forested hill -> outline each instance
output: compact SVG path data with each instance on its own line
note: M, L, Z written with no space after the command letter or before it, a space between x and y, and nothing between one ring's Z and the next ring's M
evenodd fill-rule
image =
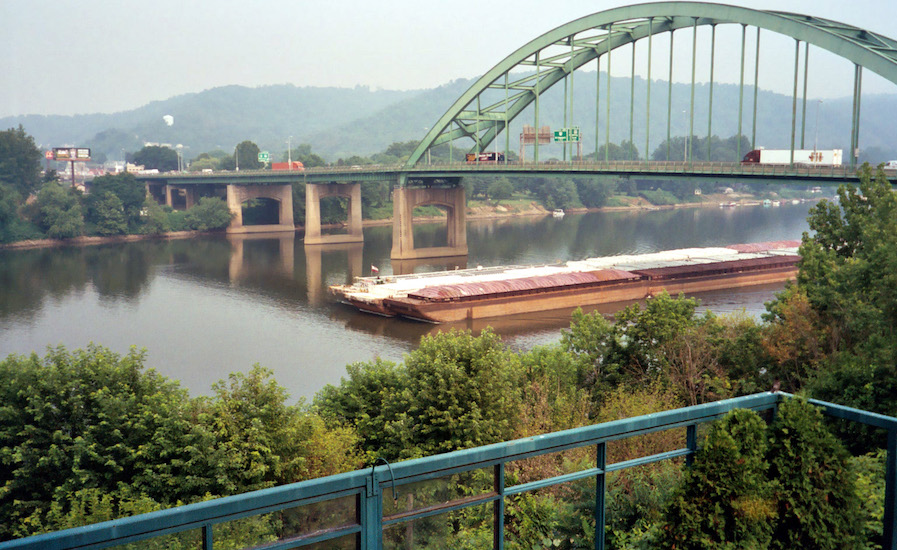
M321 88L286 85L256 87L228 86L154 102L135 110L118 113L65 116L21 116L0 119L0 129L22 125L43 148L66 145L88 146L112 159L120 159L123 151L135 152L147 142L184 144L187 159L213 149L231 150L235 144L248 138L277 157L287 148L287 140L291 135L293 144L308 143L328 161L354 154L368 155L384 150L390 143L420 138L474 81L461 78L434 89L410 91L372 90L366 87L344 88ZM861 127L861 160L882 161L897 157L897 94L863 96ZM818 103L811 99L806 107L805 147L838 148L849 149L851 98L840 98ZM758 97L757 144L768 148L790 147L792 97L761 90ZM595 75L576 73L573 124L582 127L584 152L595 151ZM738 128L738 86L715 83L713 91L714 118L711 133L723 137L734 135ZM617 143L630 136L630 79L621 77L612 79L610 141ZM658 80L651 85L651 152L667 137L667 82ZM636 76L633 137L638 152L644 156L645 142L647 81ZM686 133L685 113L690 109L691 86L687 84L673 84L671 135L680 136ZM544 94L540 106L540 124L563 127L562 85ZM701 84L696 87L694 134L706 136L709 86ZM753 88L745 87L742 132L751 137ZM598 132L599 143L605 142L605 96L607 85L602 82ZM511 124L511 148L516 150L521 124L534 122L526 112ZM800 147L801 122L798 118L796 145ZM175 119L170 127L162 118L168 114ZM803 106L798 102L798 117Z
M89 146L113 159L121 159L121 148L131 152L138 150L147 142L182 144L189 147L184 154L189 158L202 152L217 149L230 150L238 142L249 139L269 150L286 150L288 137L292 135L294 144L305 142L313 143L315 136L325 135L344 125L384 108L420 95L421 91L372 90L366 87L342 88L299 87L288 84L253 88L238 86L227 86L153 102L134 110L111 114L91 114L68 116L27 115L0 119L0 128L9 128L22 124L43 148L68 145ZM172 116L175 122L170 126L162 119L166 115Z

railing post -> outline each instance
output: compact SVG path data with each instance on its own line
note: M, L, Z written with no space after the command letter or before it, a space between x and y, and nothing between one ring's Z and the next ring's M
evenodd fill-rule
M897 521L897 484L897 449L897 430L888 430L885 481L885 496L883 522L883 548L886 550L897 550L897 528L895 528L895 521Z
M202 526L202 546L203 550L213 550L213 535L212 524L206 524Z
M496 550L503 550L504 546L504 515L505 511L504 494L504 463L499 463L493 467L494 483L494 489L499 498L494 502L493 515L494 513L493 524L493 548Z
M376 476L372 474L366 481L366 490L359 497L361 532L360 550L382 550L382 500Z
M696 425L692 424L692 425L687 426L686 439L686 446L690 453L686 457L686 465L690 467L694 461L694 456L697 448Z
M596 483L595 506L594 514L595 520L595 550L604 550L605 546L606 500L606 476L605 472L606 464L606 443L599 443L596 447L596 467L600 471L596 476Z

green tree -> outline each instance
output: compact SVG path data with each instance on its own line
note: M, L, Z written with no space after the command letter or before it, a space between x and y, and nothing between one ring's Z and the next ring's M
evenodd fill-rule
M237 165L244 170L256 170L261 168L265 165L257 159L260 151L259 147L253 141L245 140L237 145L235 152L238 161Z
M511 198L514 191L513 185L507 178L503 177L495 180L488 185L488 194L489 198L496 201L507 200Z
M145 234L156 235L170 231L170 224L168 216L162 207L153 198L147 197L144 203L144 207L141 212L141 217L142 223L141 232Z
M135 164L142 165L147 169L157 169L162 172L177 170L178 166L178 155L176 151L167 147L152 145L147 145L132 155L130 160Z
M841 186L838 191L838 202L820 201L811 211L808 222L813 234L805 234L800 249L802 259L796 283L798 291L805 297L810 315L785 315L791 296L785 292L770 309L775 322L784 325L785 334L794 335L794 349L811 362L804 366L802 381L810 377L810 390L814 396L889 415L897 414L897 339L893 337L897 321L897 200L883 172L864 165L859 172L859 186ZM851 444L860 444L863 438L851 439Z
M597 152L597 161L603 161L606 159L612 161L639 160L639 152L637 147L627 140L622 140L619 145L613 143L601 144ZM595 152L585 155L585 159L596 159Z
M575 184L570 180L560 180L545 178L537 191L537 195L545 208L551 210L559 208L561 209L578 206L580 203Z
M202 231L206 231L225 228L229 224L233 217L226 203L223 199L216 197L202 197L197 205L188 210L186 216L187 223L191 229Z
M378 358L370 362L349 364L346 368L349 378L343 378L339 386L327 385L315 396L314 405L315 409L330 427L350 426L359 434L363 436L359 443L360 447L372 461L382 450L398 447L398 443L394 442L395 434L390 433L388 425L392 420L392 414L389 409L391 397L407 388L407 371L390 362L384 361ZM402 433L402 440L407 439Z
M519 400L515 388L519 387L519 369L516 355L504 348L499 337L490 330L484 330L476 338L468 331L452 331L422 338L420 346L406 357L405 364L408 374L408 385L395 399L393 406L396 416L396 422L410 431L410 447L399 450L398 456L405 458L428 455L503 441L513 434L518 413Z
M93 211L97 222L96 231L101 235L118 235L127 233L127 224L123 206L121 201L115 194L108 192L103 192L93 204Z
M97 201L102 200L103 195L107 193L113 194L120 202L128 229L133 231L137 229L141 220L141 212L144 207L147 194L145 185L137 181L133 174L127 173L121 173L113 175L106 175L95 178L91 184L91 193L85 199L89 220L99 224L99 219L95 217L94 209Z
M4 186L16 191L21 199L25 199L36 190L40 182L40 164L42 156L40 151L35 144L32 136L27 134L20 124L19 127L0 132L0 185Z
M687 471L679 488L674 493L667 506L658 533L657 547L684 549L766 549L771 541L772 521L776 512L772 486L767 476L765 424L755 412L744 410L734 410L718 421L712 424L703 444L697 452L693 467Z
M770 549L790 549L802 547L826 550L861 548L862 516L856 486L856 477L850 466L849 456L843 446L826 427L822 413L804 400L795 398L780 404L770 429L767 459L770 477L776 481L774 492L777 503L777 518Z
M414 140L403 142L394 142L389 145L384 152L373 155L373 161L380 164L397 164L405 162L409 158L411 154L418 145L418 141ZM459 160L464 158L463 154L459 157L455 158Z
M343 430L334 438L323 437L324 425L298 407L286 405L288 394L273 378L270 370L255 365L248 374L235 373L213 385L214 399L207 401L201 420L215 437L216 453L219 457L220 478L228 480L227 486L222 488L222 494L229 494L279 485L353 469L360 465L352 451L355 446L354 432Z
M46 356L10 356L0 364L0 461L0 539L31 534L43 524L53 502L64 512L70 508L72 495L83 489L97 489L104 493L117 493L126 487L130 496L144 495L156 501L170 503L204 493L213 487L215 457L205 451L209 442L189 421L189 402L183 389L153 372L144 370L144 353L134 350L122 357L104 348L91 346L84 350L70 352L61 347L49 350Z
M343 379L339 387L327 386L315 399L316 410L331 424L354 427L363 438L361 445L371 459L376 456L406 459L508 440L514 433L519 404L519 368L516 355L505 349L498 337L488 329L475 337L470 332L455 331L422 337L420 346L406 357L404 365L400 367L380 361L348 367L349 379Z
M7 184L0 183L0 242L6 242L10 240L12 227L19 219L18 211L21 201L19 193L11 186Z
M312 147L308 144L302 144L291 150L290 156L285 152L282 157L281 161L286 162L290 159L301 162L305 168L311 168L325 166L327 162L317 154L312 152Z
M78 196L74 190L55 182L51 182L44 185L38 195L37 202L39 210L40 226L50 238L63 239L82 235L84 230L84 220Z
M578 178L575 182L578 197L584 206L591 208L598 208L606 205L608 200L612 195L616 188L616 183L611 180L592 178Z

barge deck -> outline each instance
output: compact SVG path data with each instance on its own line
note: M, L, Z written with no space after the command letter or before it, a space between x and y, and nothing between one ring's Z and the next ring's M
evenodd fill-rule
M797 272L799 241L776 241L714 248L690 248L646 254L614 256L553 264L530 266L507 266L436 272L399 276L357 278L353 285L334 285L328 289L340 301L365 312L391 317L398 316L434 323L462 321L647 298L664 290L671 294L700 292L780 282L793 278Z

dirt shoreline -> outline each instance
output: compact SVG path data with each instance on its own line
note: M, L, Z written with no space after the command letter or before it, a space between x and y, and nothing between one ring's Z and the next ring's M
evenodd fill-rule
M202 236L224 234L223 230L217 231L182 231L151 235L85 236L68 239L40 239L19 241L12 243L0 244L0 250L22 250L76 246L88 246L142 241L191 239ZM594 208L582 208L566 209L567 213L635 211L706 207L716 207L719 203L708 200L701 202L656 206L644 201L625 206L617 206ZM532 204L528 209L521 211L496 211L494 207L478 207L467 212L467 220L479 220L518 217L541 217L551 215L551 212L536 204ZM362 222L363 227L385 226L393 223L392 217L381 220L366 220ZM415 217L412 223L430 223L445 220L445 216L435 216L431 217ZM742 197L737 202L738 206L758 205L759 201ZM330 229L345 227L345 224L324 224L321 228ZM296 225L296 233L304 233L304 226Z

